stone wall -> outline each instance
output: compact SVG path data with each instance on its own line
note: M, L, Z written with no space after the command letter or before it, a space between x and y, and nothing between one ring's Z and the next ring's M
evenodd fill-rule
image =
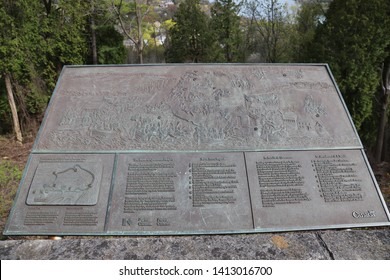
M188 259L192 260L201 259L270 259L274 260L283 259L381 259L390 260L390 230L386 228L371 230L338 230L264 234L182 236L168 237L164 236L156 237L140 237L106 238L66 238L59 240L40 239L36 240L14 240L0 241L0 256L1 260L12 259L38 259L42 260L51 259L71 260L86 259L111 259L115 260L134 259L144 260L149 259Z

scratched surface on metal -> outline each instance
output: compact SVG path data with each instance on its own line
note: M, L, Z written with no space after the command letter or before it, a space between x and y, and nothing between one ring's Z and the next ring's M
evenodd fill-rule
M4 233L8 235L151 235L245 233L390 225L390 217L349 115L327 66L323 65L245 65L182 65L65 67L50 102L17 193Z

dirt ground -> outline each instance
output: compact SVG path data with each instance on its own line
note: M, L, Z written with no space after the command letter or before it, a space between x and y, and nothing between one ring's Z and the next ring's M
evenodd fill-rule
M30 152L33 146L35 136L31 136L24 139L24 143L22 145L17 143L15 140L10 137L0 137L0 163L6 161L16 164L20 170L23 170L25 166ZM379 185L384 198L389 208L390 208L390 162L383 162L379 164L375 164L371 163L372 168ZM0 223L0 236L4 228L5 222L7 216L3 216ZM19 182L12 182L16 189ZM4 188L4 186L0 186L0 188Z
M381 190L383 196L387 204L389 209L390 209L390 162L383 162L379 164L371 164L374 173Z
M24 144L19 144L11 138L7 137L0 137L0 160L7 160L17 164L23 170L27 160L28 156L31 151L34 142L34 138L31 136L24 139Z

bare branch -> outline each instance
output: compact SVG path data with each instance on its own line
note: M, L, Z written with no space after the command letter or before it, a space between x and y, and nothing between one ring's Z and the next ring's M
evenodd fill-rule
M390 62L388 62L384 65L388 65L385 67L387 68L386 73L386 74L383 78L385 94L390 94Z
M137 45L137 41L131 35L127 30L123 21L120 10L122 6L122 0L121 0L118 6L115 5L113 0L113 3L112 1L114 11L117 15L120 25L122 29L122 30L129 39L136 45Z
M47 16L49 16L51 12L51 8L52 4L51 5L52 0L42 0L43 3L45 7Z
M384 74L384 63L385 65L384 61L381 66L381 80L380 78L382 93L384 93L385 95L386 89L384 81L385 79L383 72Z

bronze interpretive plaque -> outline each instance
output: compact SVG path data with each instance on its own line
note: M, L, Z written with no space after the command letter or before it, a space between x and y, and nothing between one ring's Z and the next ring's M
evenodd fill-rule
M184 65L68 66L64 67L37 137L4 232L8 235L147 235L242 233L390 225L390 216L364 153L363 148L342 98L327 65L285 64L208 64Z

